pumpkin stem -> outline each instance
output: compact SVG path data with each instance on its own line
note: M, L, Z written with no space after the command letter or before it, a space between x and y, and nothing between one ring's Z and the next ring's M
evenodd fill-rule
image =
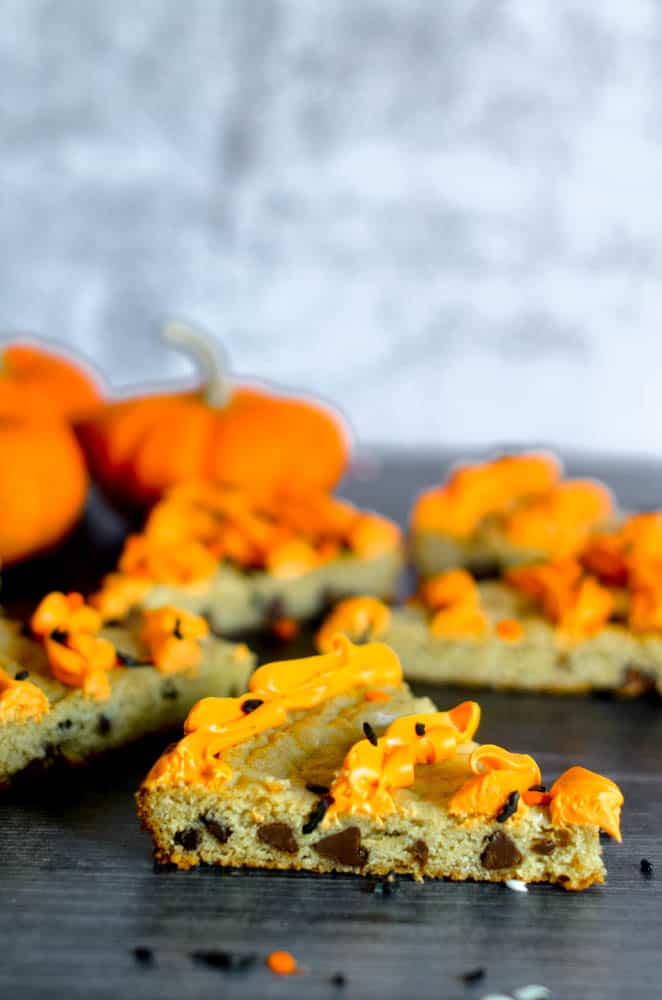
M233 387L228 377L228 368L221 350L210 336L184 323L176 321L166 323L162 333L163 340L173 347L182 349L195 360L204 380L203 390L205 399L210 406L221 408L229 402Z

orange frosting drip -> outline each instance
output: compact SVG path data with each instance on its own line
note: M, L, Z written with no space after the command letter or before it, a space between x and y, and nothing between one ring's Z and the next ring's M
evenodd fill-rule
M438 532L460 538L467 538L474 532L482 520L489 515L505 513L524 500L548 492L558 480L560 473L558 465L552 458L544 455L505 456L490 462L462 466L454 471L444 486L424 493L417 501L412 516L413 530Z
M569 559L552 563L512 569L506 576L508 582L540 604L544 613L554 622L558 624L559 631L571 639L584 639L596 634L607 623L614 609L613 595L593 577L583 575L580 563Z
M467 781L452 797L448 808L451 814L465 817L480 816L496 816L504 806L510 794L517 790L521 796L533 785L541 783L540 769L534 759L527 755L512 753L498 746L485 744L473 751L469 761L470 766L475 776ZM520 798L518 810L522 809L523 805Z
M391 611L384 603L376 598L366 596L349 598L339 602L325 620L316 635L316 647L323 653L333 648L335 636L338 632L344 633L355 642L379 638L387 631L391 618Z
M166 606L155 610L144 612L141 638L149 650L151 658L156 668L164 674L171 674L198 666L202 658L201 640L209 634L209 626L205 619L192 613L170 606Z
M479 588L471 575L463 570L454 570L434 576L421 586L421 596L426 605L435 612L430 624L431 633L438 637L457 639L474 639L481 638L487 630L487 619L481 607Z
M551 803L550 809L553 822L560 825L597 825L615 839L621 842L620 823L620 814L623 801L623 796L618 786L609 779L582 767L571 767L554 784L550 790Z
M506 518L504 529L506 537L512 545L534 551L540 551L555 559L567 558L578 553L586 542L593 526L613 513L613 504L610 492L600 484L589 481L568 481L558 485L546 495L538 498L520 509L516 510Z
M581 767L572 767L559 777L548 793L528 790L540 782L540 771L535 761L527 755L514 754L497 746L484 745L477 748L470 757L470 765L476 776L468 780L452 797L448 808L451 814L467 818L478 816L496 817L503 808L512 792L518 791L520 796L514 816L520 815L529 806L549 806L552 823L559 826L580 825L598 827L620 842L620 813L624 798L617 785L609 779Z
M325 701L361 687L399 687L402 682L402 671L396 654L382 643L371 643L360 647L354 646L345 636L337 635L332 652L303 659L274 663L260 667L251 677L248 694L239 698L205 698L195 705L185 723L185 736L174 749L159 759L147 778L147 784L188 784L221 786L232 778L232 770L222 758L223 752L268 730L284 725L290 712L312 709ZM247 712L242 706L257 700L261 703Z
M607 583L627 588L629 596L628 623L634 632L662 632L662 513L650 513L635 516L629 519L617 530L596 535L589 542L582 556L583 565Z
M102 624L99 612L86 604L80 594L52 592L42 600L31 619L32 632L41 638L53 676L67 686L81 687L86 695L97 700L107 699L110 694L110 685L107 674L116 664L116 652L114 646L107 640L96 635Z
M333 800L326 814L330 817L346 814L360 814L379 817L390 815L397 809L392 795L397 789L413 785L415 778L415 767L419 764L432 764L455 757L458 747L471 741L480 721L480 707L474 702L465 702L450 711L407 716L394 720L375 745L366 739L354 744L348 753L341 769L330 790L330 796Z
M22 722L37 721L49 711L50 707L48 699L41 689L28 680L18 681L13 678L4 670L0 667L0 724Z
M398 548L401 543L401 532L391 521L376 514L360 512L356 508L325 493L280 493L260 496L228 486L186 482L174 488L152 509L142 533L128 538L119 563L119 573L108 576L94 602L105 615L119 608L124 612L142 600L145 588L154 583L184 585L210 579L223 559L243 568L262 569L281 579L297 578L335 559L345 551L364 558L376 558Z

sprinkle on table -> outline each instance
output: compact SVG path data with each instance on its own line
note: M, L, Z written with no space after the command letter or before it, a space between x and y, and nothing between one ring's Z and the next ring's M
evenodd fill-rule
M516 892L523 893L528 892L528 888L527 883L521 880L517 879L507 879L505 882L505 886L509 889Z
M654 869L652 863L648 859L642 858L640 862L640 870L643 875L649 876L653 874Z
M484 967L477 967L462 974L460 978L465 984L469 985L483 980L486 974L486 971Z
M298 971L297 963L294 957L287 951L274 951L267 957L266 962L269 969L277 975L286 976L292 975Z

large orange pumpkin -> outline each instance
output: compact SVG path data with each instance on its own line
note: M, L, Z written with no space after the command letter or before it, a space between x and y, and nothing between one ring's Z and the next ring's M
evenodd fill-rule
M0 416L0 564L10 564L47 549L59 542L76 523L84 507L87 487L87 475L84 457L71 429L62 421L25 421L18 417Z
M92 377L72 360L36 344L22 343L0 344L0 416L9 415L50 418L62 418L68 421L75 421L90 415L101 404L101 394Z
M180 481L199 479L230 483L266 492L296 483L300 488L331 489L342 475L348 461L349 441L345 425L331 410L316 402L277 394L260 387L230 383L208 339L182 325L170 324L164 333L168 342L195 355L206 373L203 385L196 391L158 394L114 402L78 428L94 476L106 493L122 506L144 507L157 500L167 488Z

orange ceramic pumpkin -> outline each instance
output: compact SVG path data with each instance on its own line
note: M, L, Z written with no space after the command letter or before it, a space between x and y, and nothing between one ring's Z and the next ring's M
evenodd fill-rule
M263 388L229 384L207 339L176 323L166 328L166 340L197 355L207 373L204 384L196 391L158 394L112 403L78 428L94 477L110 497L123 506L146 506L158 499L165 489L180 481L199 479L229 483L265 492L294 484L303 489L331 489L345 470L350 446L344 423L330 410L316 402L273 393Z
M21 415L31 417L62 418L68 421L75 421L87 416L97 408L101 401L100 393L93 379L75 362L40 346L26 343L10 343L0 346L0 415Z
M11 564L55 545L74 526L84 508L87 485L87 474L83 455L72 431L62 421L24 421L17 417L0 416L0 564Z

